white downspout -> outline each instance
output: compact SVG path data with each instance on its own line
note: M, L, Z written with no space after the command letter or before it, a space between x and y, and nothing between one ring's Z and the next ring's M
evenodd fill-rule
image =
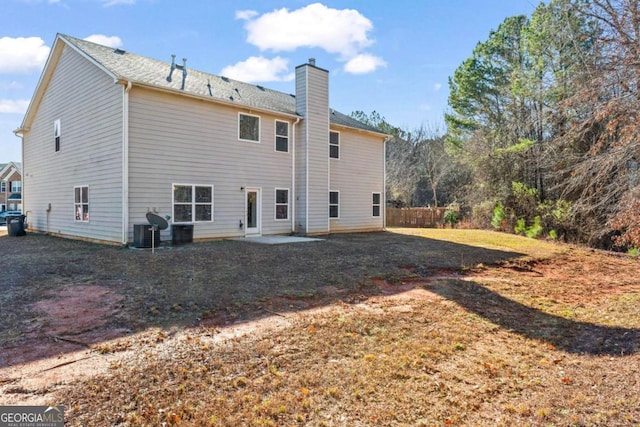
M129 178L129 161L128 157L129 137L129 95L132 85L131 81L127 81L126 85L123 89L123 107L122 111L123 117L123 137L122 172L122 244L126 245L128 240L129 218L128 188Z
M292 168L291 166L292 174L292 183L291 200L290 204L291 208L291 232L294 233L297 231L295 226L296 222L295 212L296 190L296 170L295 165L296 159L295 155L296 137L296 125L300 122L301 118L299 116L293 124L292 129L292 145L291 143L292 151Z
M381 205L382 212L383 218L383 230L386 231L386 202L387 198L386 195L386 183L387 179L386 164L386 150L387 144L392 137L385 137L383 145L383 187Z

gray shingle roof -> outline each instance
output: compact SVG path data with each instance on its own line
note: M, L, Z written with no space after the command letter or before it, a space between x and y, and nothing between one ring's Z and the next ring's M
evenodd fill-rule
M86 54L118 78L136 83L145 84L177 91L181 91L182 79L182 70L176 69L173 73L171 82L166 81L170 71L170 63L134 54L120 49L116 49L66 35L59 34L60 37ZM259 108L291 115L296 115L295 100L295 95L285 93L269 89L259 85L250 84L220 76L190 69L187 62L187 75L184 92L195 95L214 98L222 101L233 102L245 106ZM363 130L380 133L377 129L373 128L335 110L331 110L331 123ZM182 65L178 60L177 64Z

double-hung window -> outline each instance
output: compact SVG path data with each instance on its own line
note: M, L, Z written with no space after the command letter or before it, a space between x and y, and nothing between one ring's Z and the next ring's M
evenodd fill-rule
M329 154L330 158L339 159L340 157L340 135L338 132L334 132L332 131L329 135Z
M275 220L287 220L289 217L289 189L275 189Z
M5 193L6 191L6 182L4 181L0 181L0 193Z
M375 217L380 217L381 215L381 193L372 193L372 216Z
M339 218L339 202L340 198L339 191L330 191L329 194L329 218L331 218L335 219Z
M58 119L54 121L54 151L56 152L60 151L61 133L61 126L60 119Z
M241 140L253 142L260 142L260 117L258 116L240 113L239 112L238 134L238 138Z
M213 186L207 185L173 184L173 223L208 222L213 221Z
M75 186L74 189L74 203L75 221L82 222L89 222L89 197L88 186Z
M20 181L11 181L10 184L10 189L9 191L13 193L20 193L22 190L22 182Z
M276 120L275 125L275 150L281 152L289 152L289 123L284 121L280 121Z

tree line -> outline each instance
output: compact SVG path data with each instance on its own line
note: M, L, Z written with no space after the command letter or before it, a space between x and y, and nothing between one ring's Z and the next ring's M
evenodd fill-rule
M480 43L449 79L449 109L444 118L446 130L430 125L411 131L393 126L377 113L354 112L353 116L392 136L387 147L387 202L400 206L444 205L458 202L469 220L480 226L587 243L599 247L640 248L640 114L639 110L640 64L640 0L552 0L537 7L531 16L510 16Z

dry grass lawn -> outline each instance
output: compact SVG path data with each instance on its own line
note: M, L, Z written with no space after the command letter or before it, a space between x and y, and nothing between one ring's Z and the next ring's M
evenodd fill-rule
M632 426L640 424L640 259L491 232L464 230L401 230L393 231L449 248L449 263L429 263L420 242L406 241L420 256L405 255L406 263L383 251L380 259L360 258L360 263L372 262L369 273L360 270L354 254L343 286L335 276L314 292L301 285L302 293L290 291L240 301L232 310L199 306L199 323L138 322L145 327L109 341L95 342L68 363L51 371L102 364L102 368L81 376L62 376L55 382L27 388L23 379L0 371L1 401L20 402L44 401L65 406L68 425L329 426L468 426L483 425ZM499 259L477 257L474 247L513 255ZM390 239L387 251L399 250L401 241L390 233L370 239ZM366 237L349 239L352 254L365 247ZM396 268L374 269L384 259L393 259ZM249 315L257 310L268 316ZM117 303L126 305L126 295Z

